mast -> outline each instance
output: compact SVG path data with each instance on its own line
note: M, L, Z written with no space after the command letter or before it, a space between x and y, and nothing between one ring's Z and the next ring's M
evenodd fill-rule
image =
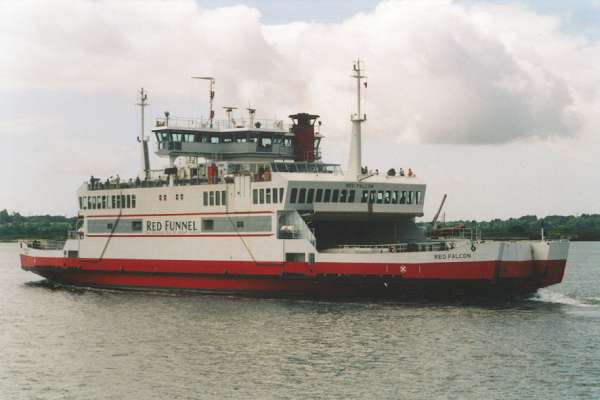
M150 104L147 101L147 94L144 90L144 88L141 88L140 93L140 102L136 104L140 107L141 111L141 131L138 140L141 144L141 162L142 166L140 175L145 179L150 179L150 164L148 146L148 139L150 138L145 137L144 128L144 108Z
M362 114L361 107L361 80L367 77L362 73L364 72L360 60L358 59L354 62L353 69L353 73L352 78L356 79L356 113L351 115L352 126L352 130L349 157L345 175L348 180L358 180L361 174L362 161L361 146L361 133L363 121L366 121L366 114Z
M213 105L215 93L215 78L213 77L198 77L194 76L196 77L192 77L192 79L195 79L208 80L209 82L209 126L212 130L213 127L214 115L215 115Z

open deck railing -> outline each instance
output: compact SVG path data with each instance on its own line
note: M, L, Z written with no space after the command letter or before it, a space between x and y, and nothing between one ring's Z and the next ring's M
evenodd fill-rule
M289 131L290 125L283 122L283 120L258 119L240 118L234 118L230 120L213 120L211 129L210 119L205 118L167 117L161 117L156 119L156 127L160 128L162 127L192 129L222 130L235 129L261 129L283 131Z
M409 252L440 251L444 251L454 249L456 245L453 241L428 241L426 242L396 243L384 244L350 244L338 245L336 249L345 250L358 250L384 253Z

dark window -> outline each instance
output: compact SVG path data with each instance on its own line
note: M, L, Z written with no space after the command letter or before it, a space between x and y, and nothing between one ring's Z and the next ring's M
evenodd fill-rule
M242 221L236 221L236 227L239 228L243 228L244 226L244 222Z
M273 203L278 203L278 190L277 188L274 188L272 189Z
M78 198L79 202L79 208L82 209L83 209L83 201L82 197L80 197Z
M398 195L398 191L393 191L392 194L392 203L394 204L398 204L399 197Z
M306 199L306 190L305 188L301 188L299 192L298 204L299 203L301 204L305 203Z
M297 193L297 188L292 188L291 191L290 199L290 203L296 203Z
M282 201L280 202L284 202L284 188L280 188L279 191L279 199Z
M353 203L355 200L355 192L356 194L355 190L350 190L349 193L348 202Z
M331 201L333 202L337 202L338 200L339 193L339 189L334 189L332 193L332 197Z
M111 196L111 204L113 209L116 208L117 208L116 203L116 198L115 196Z
M136 195L132 195L132 208L136 208Z
M210 206L214 206L214 191L210 191L209 194L209 204Z
M367 203L369 196L369 192L367 190L363 190L361 196L361 203Z
M221 191L221 204L225 206L227 203L226 195L226 191Z
M378 204L382 204L383 202L383 191L378 191L377 194L377 202Z
M208 205L208 192L203 192L203 205L206 206Z
M401 194L400 200L400 204L405 204L406 202L406 191L402 191Z
M179 194L176 194L176 200L179 200Z
M265 194L264 189L259 189L259 194L260 204L264 204L265 202Z
M307 195L307 200L306 202L310 204L311 203L313 203L314 189L313 190L312 188L308 190Z
M126 204L127 204L126 208L131 208L131 196L129 195L127 195L126 200Z
M102 208L105 209L106 209L106 197L108 196L102 196Z
M271 203L271 190L272 189L269 188L265 189L266 193L266 203L269 204Z
M121 197L121 208L126 208L126 196L124 195L119 196ZM166 199L166 196L165 197Z
M107 229L110 231L114 230L113 229L113 225L114 227L113 223L108 223L107 225Z
M408 194L408 200L407 204L412 204L413 198L413 191L409 191Z
M320 202L322 201L323 193L323 189L317 189L316 191L316 195L315 202Z
M142 231L142 221L132 221L132 231Z
M210 219L202 219L202 230L205 231L210 231L214 230L214 220Z
M258 189L253 189L253 204L258 204Z
M386 204L390 204L391 200L391 191L386 191L384 194L384 203Z
M180 200L183 200L184 196L183 194L180 194Z
M341 190L340 195L340 200L338 201L345 203L347 200L347 190L343 189L345 190Z
M221 206L221 198L220 191L216 191L215 194L215 205L219 206L220 204Z
M421 192L420 191L416 191L415 194L415 204L420 204L421 202L421 198L420 200L421 194Z
M369 194L369 203L375 203L376 197L376 191L370 191Z
M325 189L324 193L324 197L323 202L327 203L330 202L331 194L331 189Z

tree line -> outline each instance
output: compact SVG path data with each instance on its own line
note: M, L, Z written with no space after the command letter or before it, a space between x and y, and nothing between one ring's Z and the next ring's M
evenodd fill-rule
M541 218L533 215L523 216L519 218L511 218L507 220L495 219L489 221L461 220L439 224L437 228L446 228L460 226L481 232L481 237L489 239L540 239L542 225L545 231L545 237L550 239L567 238L574 240L589 241L600 240L600 214L582 214L578 216L548 216ZM16 212L10 213L3 209L0 213L0 240L31 239L48 239L61 240L67 237L68 231L76 229L76 217L70 217L45 215L33 216L23 216ZM421 221L420 226L427 231L431 231L431 223Z

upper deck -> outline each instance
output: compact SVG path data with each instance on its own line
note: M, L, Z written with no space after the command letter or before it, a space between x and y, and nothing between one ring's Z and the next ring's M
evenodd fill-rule
M311 157L302 156L298 154L297 132L294 131L294 124L286 124L281 120L253 119L241 119L217 120L171 117L165 117L156 119L156 125L153 130L158 143L157 155L173 157L182 156L197 156L210 159L229 160L288 160L299 159L303 160L320 158L319 144L322 137L318 132L314 132L311 139L310 147Z

